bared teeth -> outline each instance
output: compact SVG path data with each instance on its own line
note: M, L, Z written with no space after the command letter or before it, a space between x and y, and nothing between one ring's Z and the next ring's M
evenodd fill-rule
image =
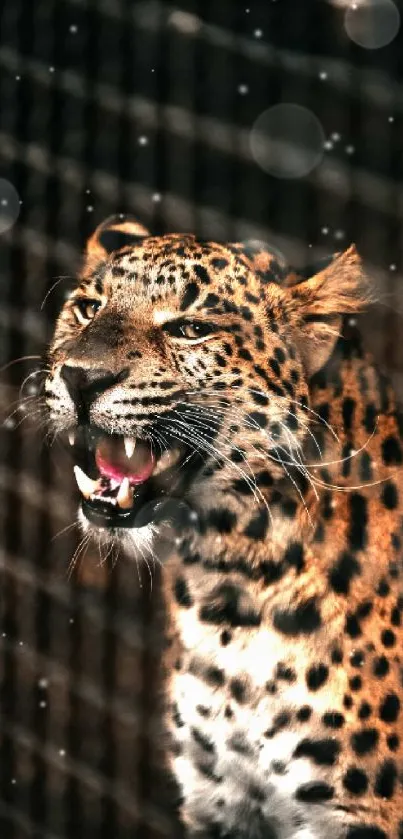
M133 504L133 491L130 485L128 477L123 479L123 480L120 486L116 499L118 506L124 509L130 508Z
M126 455L129 460L132 456L134 452L136 445L136 441L128 437L124 437L124 446Z
M155 475L172 466L177 462L180 456L180 449L172 449L172 450L164 452L158 461L153 473Z
M75 442L75 436L74 431L70 431L68 434L68 440L70 445L73 446L74 446Z
M100 480L95 481L88 477L78 465L74 465L74 472L78 487L83 496L87 499L100 487Z

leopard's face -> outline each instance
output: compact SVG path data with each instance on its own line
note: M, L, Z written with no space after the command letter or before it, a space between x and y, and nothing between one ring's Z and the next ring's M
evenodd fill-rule
M309 392L306 353L300 333L300 319L290 293L276 283L282 271L273 258L266 259L265 270L260 270L235 247L197 242L192 236L129 237L114 223L112 234L124 237L109 255L104 245L111 228L102 227L95 239L95 258L90 255L80 283L65 304L59 317L50 351L46 393L53 429L67 436L74 450L76 479L81 493L80 519L84 528L91 528L106 539L117 538L141 548L141 543L149 542L159 523L172 516L191 517L214 508L222 497L243 498L246 489L255 497L273 483L273 473L284 470L302 446L309 426Z

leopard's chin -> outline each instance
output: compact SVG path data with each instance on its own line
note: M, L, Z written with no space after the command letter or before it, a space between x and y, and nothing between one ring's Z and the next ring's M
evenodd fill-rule
M162 526L169 523L182 528L197 518L183 497L185 467L189 459L189 451L183 446L176 444L158 451L145 439L128 438L115 434L110 434L93 425L80 426L68 434L75 461L74 471L81 497L79 520L83 529L90 529L106 540L133 541L135 531L137 541L150 543Z

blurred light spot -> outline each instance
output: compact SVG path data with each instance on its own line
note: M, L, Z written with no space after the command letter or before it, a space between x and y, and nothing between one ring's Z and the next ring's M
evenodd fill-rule
M55 67L54 66L50 66L49 68L49 72L52 73L56 72L55 71Z
M389 116L388 121L389 122L391 123L394 122L394 116Z
M397 266L395 265L397 264L390 264L389 268L391 272L392 271L396 271Z
M40 689L45 690L48 688L49 683L48 679L44 678L42 678L38 681L38 685Z
M143 135L138 138L138 145L143 146L144 146L148 145L149 141L149 139L144 135Z
M59 751L59 755L62 757L64 757L66 755L66 751L64 749L60 749Z
M353 145L350 145L346 146L345 150L348 155L352 155L355 151L355 147Z
M168 24L184 34L194 34L198 32L202 25L202 21L196 15L179 10L176 10L171 13L168 19Z
M327 150L332 150L334 146L332 141L325 141L324 145L324 149Z
M238 93L240 93L242 95L246 95L249 91L249 87L245 84L240 84L238 87Z
M329 229L328 227L324 227L321 229L321 233L324 235L327 235L329 233Z
M155 203L159 203L162 199L162 195L159 193L154 193L152 197L152 201Z
M337 230L336 230L334 234L334 238L337 240L341 240L345 237L345 233L343 230L339 229Z
M398 33L400 26L400 13L393 0L366 0L366 2L358 4L356 8L349 7L345 14L345 28L350 39L360 46L366 49L379 49L391 43Z
M254 37L258 39L262 38L263 36L263 31L260 29L256 29L254 32Z
M74 24L71 24L69 28L69 32L72 34L76 34L78 30L78 26Z
M333 132L331 135L331 140L334 142L339 142L341 138L341 135L337 132Z
M86 208L87 212L92 213L94 209L93 205L88 205Z
M259 116L251 130L250 142L252 154L259 166L265 171L279 178L299 178L309 173L322 160L325 138L321 123L310 110L295 104L288 103L275 105Z
M328 76L328 73L325 71L321 71L319 74L320 81L321 80L327 80Z
M0 179L0 233L3 233L12 227L18 218L20 211L19 195L13 185L8 181L4 179Z
M16 420L12 417L7 417L3 422L3 426L6 430L10 430L15 428L16 426ZM3 637L5 637L4 635L3 633Z

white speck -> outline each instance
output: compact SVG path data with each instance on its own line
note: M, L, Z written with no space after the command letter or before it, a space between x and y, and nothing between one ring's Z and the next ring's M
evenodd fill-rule
M331 150L334 148L334 144L329 139L327 142L326 140L324 144L323 145L324 149L327 150Z
M89 189L87 189L85 190L86 194L90 194L91 190Z
M52 73L56 72L55 71L55 67L54 66L50 66L49 68L49 72Z
M312 243L308 244L309 249L310 248L314 247L313 246Z
M158 203L162 200L162 196L161 193L154 193L152 197L152 201L156 203Z
M397 264L391 264L390 263L389 268L392 271L396 271L397 266L395 265Z
M345 237L345 233L343 230L339 229L337 230L336 230L334 234L334 238L337 240L340 240L344 238Z
M5 632L3 632L2 635L3 638L7 637Z
M23 643L25 642L21 641L19 642L19 646L23 646Z
M348 155L352 155L355 151L355 147L352 145L347 145L345 149L345 150Z
M20 81L21 80L21 76L19 75L18 75L15 77L16 81Z
M69 28L69 32L72 34L76 34L78 30L78 26L74 24L71 24Z
M321 229L321 233L324 235L327 235L329 233L329 229L328 227L324 227Z
M149 141L149 139L144 135L143 135L138 138L138 143L140 146L144 146L148 145Z
M64 757L66 755L66 751L64 749L60 749L59 751L59 755L62 757Z
M49 682L47 678L42 678L38 681L38 685L40 689L47 689L49 684Z
M69 621L70 624L73 624L74 622L74 618L70 618Z
M16 779L14 778L11 779L11 784L14 785L16 784Z
M151 71L151 73L154 73L155 72L155 68L152 68Z
M328 76L328 73L324 71L321 71L319 74L320 81L321 80L327 80Z
M244 95L245 95L249 92L249 88L248 85L244 84L240 84L237 89L239 94Z
M1 205L4 206L8 206L8 200L6 199L2 199L1 201Z
M250 9L248 8L246 8L245 11L246 14L249 14L250 13Z
M39 707L42 708L46 708L47 706L47 702L45 700L41 700L39 703Z
M331 139L335 142L336 142L340 141L341 137L341 135L337 132L333 132L331 135Z
M88 205L86 208L87 212L91 213L92 211L93 213L94 207L92 205Z
M393 123L394 121L394 116L389 116L388 121L389 123Z
M349 318L348 323L349 325L354 326L358 323L357 322L356 318Z
M263 34L263 30L260 29L256 29L254 32L254 37L258 39L262 38Z
M7 429L11 429L15 428L16 422L14 418L10 417L9 417L5 419L3 423L3 427Z
M19 200L19 204L22 205L23 203L23 201L21 200Z

